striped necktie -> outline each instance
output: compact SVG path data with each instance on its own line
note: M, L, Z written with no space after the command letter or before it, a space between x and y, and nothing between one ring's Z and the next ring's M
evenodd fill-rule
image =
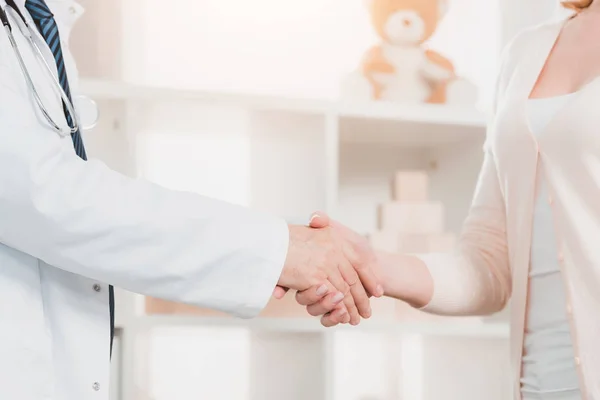
M26 0L25 7L30 14L36 26L49 47L54 57L56 64L59 83L68 97L72 102L69 84L62 51L60 37L58 27L53 15L44 0ZM80 131L72 132L72 138L77 155L86 161L87 158ZM73 128L73 120L64 103L63 108L68 125Z
M71 94L61 46L61 42L57 24L52 13L44 0L26 0L25 7L31 16L34 23L52 52L56 63L58 78L59 82L67 96L71 101ZM83 160L88 160L80 131L78 130L71 135L76 154ZM110 346L112 354L112 349L114 333L114 290L112 286L109 286L110 331ZM63 109L68 125L73 128L73 121L63 101Z

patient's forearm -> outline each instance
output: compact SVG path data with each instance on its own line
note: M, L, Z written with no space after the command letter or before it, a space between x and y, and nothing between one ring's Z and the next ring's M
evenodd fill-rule
M417 308L427 305L431 299L433 294L433 280L425 264L419 258L409 255L385 253L386 252L377 252L378 256L381 276L386 296L395 298L406 302Z

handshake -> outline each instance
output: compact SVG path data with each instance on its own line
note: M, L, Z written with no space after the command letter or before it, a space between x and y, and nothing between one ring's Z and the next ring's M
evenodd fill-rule
M320 316L322 325L329 327L342 323L358 324L361 318L371 317L370 297L380 297L385 293L380 281L381 277L377 257L365 238L342 225L331 220L324 214L313 214L309 226L290 225L290 241L288 253L281 277L274 292L274 298L282 299L289 289L297 290L296 299L299 304L306 306L309 315Z

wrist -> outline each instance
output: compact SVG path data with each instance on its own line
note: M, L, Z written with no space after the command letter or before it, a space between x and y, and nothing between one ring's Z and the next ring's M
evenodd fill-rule
M288 233L289 237L288 242L288 249L280 277L278 281L278 285L282 286L287 287L291 284L291 280L294 273L293 266L299 264L298 255L298 236L300 233L297 225L288 224Z
M378 253L379 264L380 268L379 275L384 289L385 295L405 302L416 308L421 308L429 303L433 294L433 281L428 269L424 262L416 256L399 254L383 253Z
M311 238L312 230L305 226L288 224L289 239L288 250L279 280L277 285L296 290L303 290L309 287L311 282L306 271L303 272L306 266L310 264L311 251L308 249Z

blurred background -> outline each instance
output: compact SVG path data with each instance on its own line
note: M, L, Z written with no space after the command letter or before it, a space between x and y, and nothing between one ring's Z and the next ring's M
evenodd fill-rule
M324 210L370 239L376 248L410 252L451 250L469 206L482 158L481 152L501 50L519 30L559 16L557 0L449 0L443 15L438 0L172 0L55 0L57 10L68 15L73 28L66 28L62 38L69 41L81 75L77 90L97 101L101 113L98 126L84 134L89 153L126 175L148 179L171 188L191 191L278 214L292 222L305 223L313 210ZM290 298L269 304L259 319L244 321L209 311L117 291L118 338L113 361L112 400L507 400L510 396L507 311L491 317L450 319L428 316L385 298L374 303L374 317L358 326L325 330Z

